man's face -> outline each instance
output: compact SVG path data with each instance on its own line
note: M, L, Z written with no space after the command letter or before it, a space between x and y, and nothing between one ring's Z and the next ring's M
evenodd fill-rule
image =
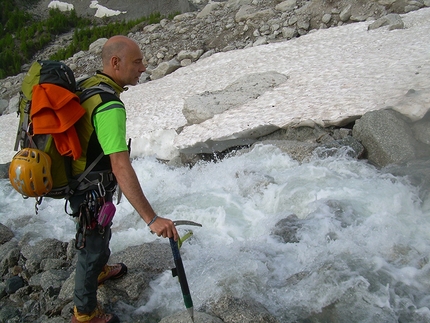
M142 52L136 44L135 46L130 46L129 48L122 57L119 62L119 68L118 72L120 85L123 87L127 85L135 85L137 84L142 73L146 70L145 63Z

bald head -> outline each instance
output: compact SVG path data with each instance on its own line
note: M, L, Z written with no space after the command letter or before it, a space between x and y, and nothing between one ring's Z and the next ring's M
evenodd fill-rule
M117 35L108 39L102 49L102 56L103 72L108 75L120 86L131 85L137 84L139 77L146 69L143 63L143 55L137 43L133 40L125 36Z
M132 47L138 45L134 41L127 37L122 35L112 36L114 37L109 38L103 47L101 55L102 57L102 62L104 67L110 64L110 60L114 55L122 59L123 59L126 52Z

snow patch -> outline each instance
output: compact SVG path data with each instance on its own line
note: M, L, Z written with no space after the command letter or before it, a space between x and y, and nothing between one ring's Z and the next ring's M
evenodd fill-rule
M64 2L58 1L52 1L48 4L48 8L51 9L58 9L63 12L68 11L70 11L74 9L74 6L75 5Z
M93 9L97 9L96 14L95 12L95 17L101 18L104 17L116 16L123 13L126 13L126 11L122 11L109 9L99 4L98 5L98 1L91 1L91 3L89 7Z

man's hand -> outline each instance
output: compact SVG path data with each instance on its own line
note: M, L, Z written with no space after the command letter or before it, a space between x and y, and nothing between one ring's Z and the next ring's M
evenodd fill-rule
M173 223L174 222L169 219L163 218L161 217L157 217L157 218L150 226L151 231L158 235L159 237L161 236L165 238L171 238L173 237L175 241L177 241L179 237L176 228Z

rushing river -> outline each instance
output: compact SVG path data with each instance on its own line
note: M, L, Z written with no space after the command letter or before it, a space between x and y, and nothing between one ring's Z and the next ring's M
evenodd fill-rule
M324 159L316 158L302 165L274 147L260 145L248 152L214 163L203 163L190 168L175 168L158 162L153 158L136 159L133 163L145 192L158 214L174 219L186 219L201 223L202 228L193 228L194 235L182 247L182 255L195 308L226 293L239 297L248 297L262 304L282 322L295 322L332 305L336 307L342 322L430 321L430 265L428 256L430 251L430 200L421 198L422 194L404 178L381 172L365 162L350 159L345 152ZM48 237L68 241L74 237L74 223L62 212L63 201L47 200L40 206L39 215L33 215L34 199L24 200L13 191L6 180L2 180L0 186L0 221L10 227L18 237L28 234L37 239ZM118 207L113 228L112 247L113 252L156 239L124 199ZM178 293L178 282L167 271L153 280L150 301L136 310L143 312L157 311L164 316L184 309L182 300ZM276 224L286 218L290 219L290 239L288 243ZM185 228L180 228L180 235L185 234Z

